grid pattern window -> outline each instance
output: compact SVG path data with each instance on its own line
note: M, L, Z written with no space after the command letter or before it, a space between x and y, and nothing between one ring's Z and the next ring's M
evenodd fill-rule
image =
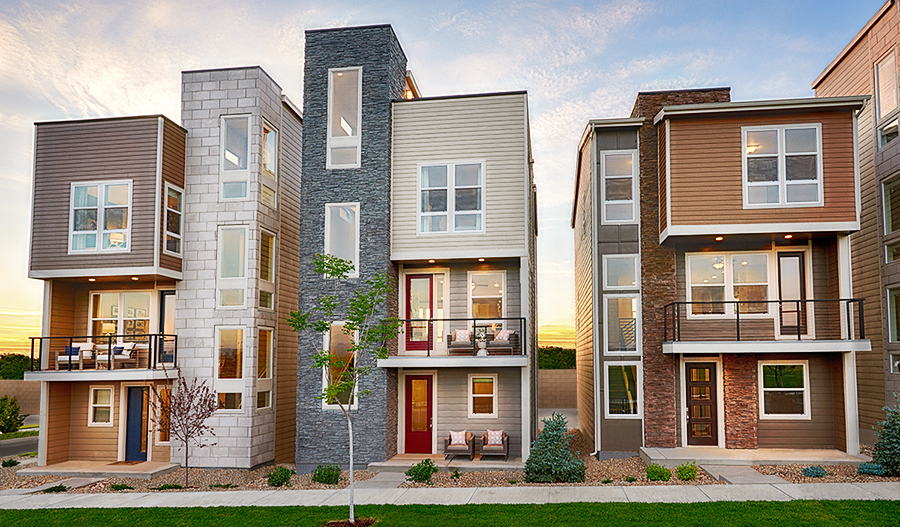
M274 309L275 305L275 248L276 236L261 230L260 239L260 252L259 263L260 267L259 300L259 307L267 309Z
M344 322L336 322L331 325L330 330L326 332L324 345L330 354L330 364L326 366L323 372L324 377L323 382L328 385L350 381L356 362L356 356L353 348L356 335L346 330ZM347 388L336 395L335 399L323 400L323 408L340 408L339 403L351 408L356 408L356 397L352 388Z
M273 369L274 333L273 329L267 328L261 328L259 331L258 346L257 369L257 410L266 409L272 406Z
M879 145L884 146L898 136L898 90L896 60L895 53L892 51L875 65L876 88L875 92L879 137Z
M505 271L468 272L469 292L469 317L481 320L498 319L505 317Z
M498 374L468 374L468 418L498 418Z
M113 403L114 391L112 387L90 387L90 408L89 413L88 426L98 426L113 427Z
M768 303L751 303L757 301L765 301L769 299L769 253L730 253L710 254L699 254L687 255L688 289L688 300L691 304L689 315L694 316L710 315L735 316L734 305L728 302L736 301L749 303L738 304L739 314L764 315L769 313Z
M165 240L164 251L181 257L182 251L183 206L183 191L172 186L166 185L166 199Z
M900 179L896 179L889 182L885 183L883 188L885 221L885 234L888 235L900 231Z
M354 268L347 276L352 277L359 277L359 203L335 203L326 205L325 224L325 253L351 262Z
M70 243L70 252L105 251L129 251L131 198L132 190L130 181L114 181L83 184L73 184L71 188Z
M278 132L268 123L264 121L263 127L262 150L262 156L261 201L270 207L276 208L276 194L278 170Z
M602 255L602 269L604 280L603 285L604 290L631 290L640 289L640 264L639 255L634 254L630 255Z
M244 327L218 327L217 332L216 344L217 348L217 363L215 385L219 410L240 410L242 402L243 382Z
M250 115L240 115L238 116L226 116L221 118L221 170L220 174L221 186L221 195L222 200L239 199L246 199L248 195L250 140Z
M419 165L419 233L476 232L484 232L484 162L459 162L443 164Z
M642 413L641 397L642 393L642 371L640 362L629 362L607 361L605 365L605 378L604 376L606 398L605 417L614 419L627 418L640 418Z
M742 127L743 139L744 202L745 208L800 206L819 206L823 204L822 188L821 125L817 123L774 127Z
M602 177L601 193L602 207L602 223L609 224L632 223L637 222L637 189L635 172L638 165L636 151L603 151L601 155L601 161L600 165Z
M759 363L760 395L760 418L773 419L810 419L809 367L807 361L798 361L794 362L780 361L761 362Z
M640 297L636 294L604 295L603 309L604 313L604 352L608 354L629 355L636 355L641 353Z
M96 337L122 335L111 340L113 345L124 342L146 343L149 339L146 335L150 332L152 294L148 292L99 292L91 294L91 336ZM108 345L110 339L94 338L94 343L99 346Z
M218 300L217 305L221 308L241 308L245 307L247 263L247 228L243 226L236 227L220 227L218 233L218 281L217 294Z
M360 155L361 145L360 140L362 67L330 69L328 73L327 142L327 151L326 168L331 169L360 167Z

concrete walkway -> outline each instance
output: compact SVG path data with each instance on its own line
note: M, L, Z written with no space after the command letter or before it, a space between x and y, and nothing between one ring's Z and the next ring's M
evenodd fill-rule
M425 504L448 505L477 504L537 504L583 502L601 502L686 503L724 501L855 500L900 500L900 482L877 483L752 484L744 485L524 487L462 488L356 488L355 504ZM130 493L90 494L49 494L17 496L0 496L0 509L92 508L149 507L282 506L339 506L347 504L348 490L294 490Z
M693 461L700 465L752 465L756 464L773 465L796 464L834 465L839 464L851 464L858 465L872 460L868 455L850 455L839 450L819 449L782 449L770 448L748 449L725 449L714 447L691 446L670 448L640 447L639 455L646 464L656 463L668 468L674 468L686 462Z

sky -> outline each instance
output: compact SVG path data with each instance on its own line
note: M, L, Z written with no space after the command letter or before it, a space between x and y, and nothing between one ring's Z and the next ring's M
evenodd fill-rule
M224 0L92 1L65 2L0 0L0 224L7 226L0 231L0 352L27 349L27 336L39 336L43 283L27 278L34 121L161 113L180 122L180 71L193 69L261 65L299 106L302 102L304 29L390 23L397 34L423 96L519 90L528 90L535 177L538 190L538 316L540 345L574 345L574 234L570 227L576 148L588 119L629 117L637 91L730 86L733 101L814 96L809 85L883 4L883 0L758 0L752 2L672 0L550 1L399 1L311 0L236 2Z

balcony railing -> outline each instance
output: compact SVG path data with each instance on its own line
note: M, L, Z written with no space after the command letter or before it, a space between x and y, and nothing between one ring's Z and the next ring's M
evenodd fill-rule
M800 340L865 340L864 299L849 299L829 299L676 302L664 305L664 341L761 341L795 339Z
M401 319L401 355L450 356L486 356L511 355L522 356L527 355L527 328L524 317L518 318L493 318L489 319L467 318L423 319ZM468 331L468 335L459 332Z
M131 333L120 335L29 337L31 345L32 372L36 362L38 370L89 370L144 369L171 369L175 367L177 356L177 336L165 334L138 334ZM34 361L36 350L38 360Z

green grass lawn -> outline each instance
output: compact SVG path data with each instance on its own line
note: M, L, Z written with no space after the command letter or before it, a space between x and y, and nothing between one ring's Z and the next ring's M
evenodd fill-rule
M812 526L820 527L869 526L896 526L900 520L900 503L887 501L796 501L792 502L761 502L681 504L593 503L538 505L469 505L457 506L413 505L409 506L377 505L357 506L357 517L373 517L379 520L377 527L406 526L521 526L528 525L551 526L647 526L674 525L679 527L696 526ZM284 525L317 527L329 520L346 518L347 507L250 507L236 508L217 507L170 509L159 508L137 509L67 509L26 511L0 510L0 526L34 526L64 525L68 527L101 525L105 527L180 526L246 527L256 525Z
M39 431L36 430L32 431L22 431L14 432L10 433L0 434L0 440L4 440L20 438L25 437L30 437L39 435Z

